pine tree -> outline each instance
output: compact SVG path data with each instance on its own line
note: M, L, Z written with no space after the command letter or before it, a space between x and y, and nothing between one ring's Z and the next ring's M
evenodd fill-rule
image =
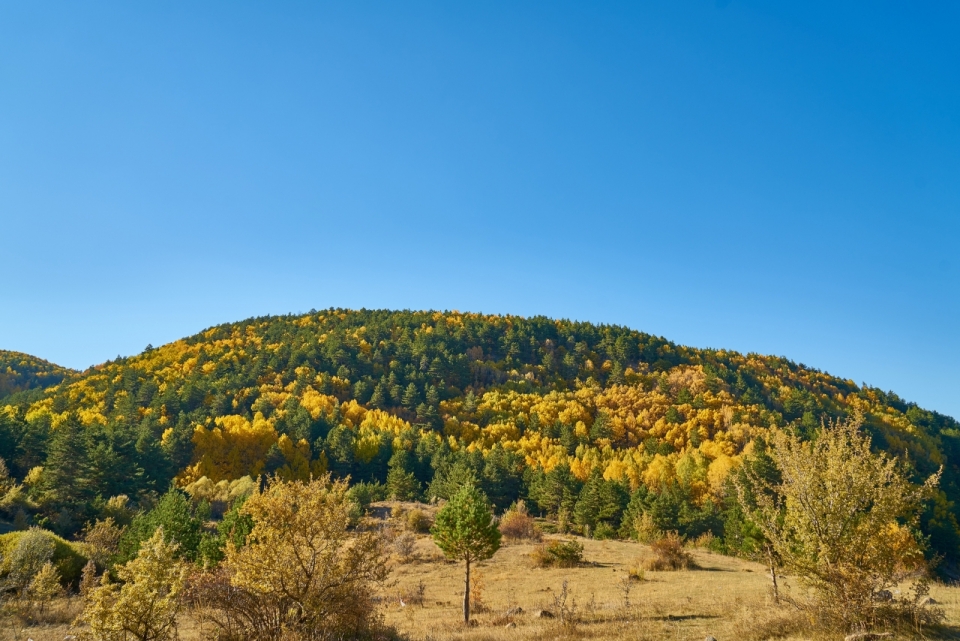
M376 386L369 402L372 407L380 409L387 407L387 395L386 386L383 382L379 382Z
M64 422L55 429L50 444L39 489L44 504L50 508L72 515L81 515L86 512L92 497L88 473L88 449L79 419L75 414L70 414Z
M409 409L414 409L418 403L419 393L415 383L410 382L403 393L402 401L403 405Z
M392 456L388 464L388 472L386 482L388 491L393 499L402 501L415 500L420 492L420 485L412 469L411 454L407 451L402 449L396 451Z
M166 533L166 537L177 544L177 554L193 562L196 558L203 531L203 524L201 519L194 515L192 504L186 495L181 491L171 488L149 512L137 516L120 538L118 556L120 562L132 560L138 553L144 541L149 540L160 528Z
M501 534L496 525L484 494L472 484L465 484L438 513L432 530L434 541L448 558L465 561L465 584L463 606L464 621L469 624L470 616L470 575L471 563L488 559L499 549Z

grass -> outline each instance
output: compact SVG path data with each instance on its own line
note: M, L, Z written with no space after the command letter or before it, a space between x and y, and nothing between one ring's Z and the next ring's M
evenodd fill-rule
M395 585L388 590L382 605L386 620L414 641L460 640L465 641L545 641L549 639L645 640L676 639L701 640L710 634L721 641L732 639L746 641L768 639L840 639L843 635L813 637L804 631L805 624L786 606L778 608L771 602L768 571L761 565L700 550L688 550L699 569L676 571L644 571L642 581L627 579L640 560L654 556L648 546L625 541L576 539L584 546L584 564L571 568L535 568L530 556L536 543L507 544L491 560L478 564L483 576L486 612L475 616L478 626L466 628L461 623L463 567L440 560L430 537L420 537L417 542L419 563L397 566L392 575ZM934 585L931 594L947 612L947 628L938 635L927 633L927 638L960 639L960 588ZM568 607L574 599L577 624L564 626L556 619L540 619L533 615L538 609L556 610L555 602L565 580L568 585ZM402 607L392 594L411 593L421 581L426 587L422 607ZM507 611L519 605L524 614L506 616Z
M758 641L777 638L786 641L842 639L843 635L811 636L789 607L774 607L770 594L768 571L763 566L699 549L687 549L698 569L637 572L654 554L648 546L632 542L548 536L545 541L576 539L583 547L583 563L571 568L536 568L530 556L538 544L534 542L508 542L489 560L475 566L475 575L482 576L484 612L475 615L476 627L462 626L463 566L445 560L428 535L415 535L414 549L406 562L394 557L392 574L382 593L381 610L387 623L394 626L411 641L488 641L607 640L612 641L701 640L710 634L719 640ZM947 613L947 624L943 630L925 632L928 639L960 639L960 587L932 585L931 595ZM62 641L71 631L67 624L45 625L14 631L0 621L0 640ZM572 621L539 618L534 615L541 608L555 612L565 580L567 588L564 610L572 615ZM203 639L200 629L185 615L179 636L184 641ZM63 607L76 610L77 602ZM508 613L519 606L523 613Z

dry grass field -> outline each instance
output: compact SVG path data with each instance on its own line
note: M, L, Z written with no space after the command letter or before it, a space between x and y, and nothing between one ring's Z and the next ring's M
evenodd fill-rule
M772 605L769 576L764 566L700 550L690 550L700 569L670 572L645 572L642 580L630 580L628 570L649 554L647 546L625 541L578 539L584 546L584 564L573 569L535 568L530 556L534 543L507 543L489 560L474 567L475 594L482 602L472 627L462 625L463 566L445 560L428 535L420 534L405 560L396 555L390 560L394 571L382 591L380 607L386 621L412 641L544 641L553 639L626 641L667 640L702 640L709 635L720 641L842 639L844 635L811 635L791 609ZM23 630L5 629L0 634L1 641L62 641L71 631L67 621L77 613L79 605L75 599L57 604L63 615L60 623ZM934 584L930 595L946 610L947 622L945 628L903 638L960 639L960 588ZM204 638L202 633L187 615L183 617L179 637L185 641ZM566 607L573 616L569 625L561 621L557 602L565 580L567 584ZM554 618L537 617L539 610L548 610ZM390 512L381 507L374 512L384 517ZM523 612L507 614L519 607Z
M720 641L780 638L790 640L815 638L804 632L803 623L787 608L774 607L770 594L768 574L761 565L698 550L691 552L701 569L675 572L646 572L643 581L625 581L628 568L648 553L646 546L625 541L597 541L583 539L585 565L570 569L536 569L528 558L535 544L506 545L490 560L479 565L484 611L476 616L478 625L466 629L462 624L461 606L463 573L461 565L444 562L429 537L418 540L418 559L398 566L392 575L396 585L388 589L384 609L387 621L416 641L451 639L469 641L571 639L649 640L702 640L710 634ZM960 588L935 585L931 595L947 610L948 626L932 638L960 638ZM541 608L557 613L556 599L564 581L568 583L568 602L576 601L577 624L566 626L556 619L541 619L534 615ZM424 607L409 602L421 580L425 586ZM506 611L519 606L524 614L505 616ZM400 595L407 595L405 608L400 605ZM625 596L624 583L631 587Z

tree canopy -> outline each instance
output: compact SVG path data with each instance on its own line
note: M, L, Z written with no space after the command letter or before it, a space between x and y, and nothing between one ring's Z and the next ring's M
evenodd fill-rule
M450 312L329 309L300 315L263 317L222 325L128 358L120 358L0 400L0 452L20 498L0 501L0 512L69 534L103 515L110 497L122 494L146 509L174 482L181 487L270 474L305 480L327 472L355 483L388 484L394 496L446 499L465 478L472 478L499 511L519 498L601 536L634 532L630 510L689 536L711 530L724 545L735 547L743 536L726 536L727 517L736 502L730 490L730 476L772 430L788 430L807 440L822 423L861 412L874 448L910 461L909 480L918 483L944 465L940 488L926 503L920 525L935 552L956 563L960 544L960 422L886 393L780 357L687 347L625 327L558 320Z

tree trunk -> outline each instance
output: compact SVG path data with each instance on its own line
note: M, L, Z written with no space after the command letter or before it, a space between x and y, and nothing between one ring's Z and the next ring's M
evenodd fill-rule
M768 559L771 575L773 589L773 593L775 604L779 605L780 603L777 579L776 570L776 565L772 547L767 545Z
M470 561L468 558L466 561L465 586L463 605L464 624L469 624L470 616Z

